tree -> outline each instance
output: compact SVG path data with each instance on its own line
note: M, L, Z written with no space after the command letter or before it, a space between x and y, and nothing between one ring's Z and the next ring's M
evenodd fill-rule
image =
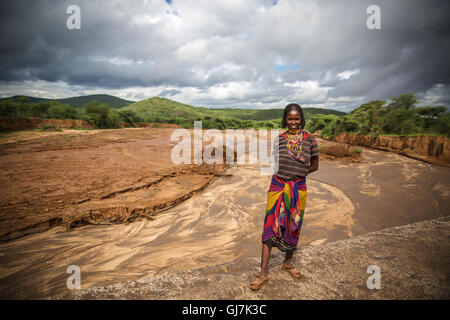
M8 99L0 102L0 117L5 118L14 118L18 117L17 104L13 99Z
M27 117L28 110L29 104L28 105L29 100L28 97L21 96L17 98L16 99L16 116L19 117L23 117L23 118Z
M110 110L107 114L107 127L110 128L120 128L120 122L121 124L122 119L118 111L116 110Z
M52 102L54 103L51 103L49 109L48 107L47 113L50 118L59 119L73 119L77 118L77 110L69 105L70 104L61 104L56 102Z
M344 117L343 121L342 122L342 130L345 132L356 132L359 130L359 126L358 121L353 120L348 118L349 117Z
M132 110L122 110L124 111L119 111L119 114L123 122L128 125L134 127L136 127L135 123L138 122L142 121L141 120Z
M405 93L407 94L402 94L396 97L391 97L391 103L387 105L387 110L391 111L392 110L396 110L400 109L405 110L409 110L415 106L415 105L418 101L414 93Z
M383 118L382 128L385 133L402 134L409 134L415 132L420 132L423 125L423 119L413 110L398 109L394 109L386 113L386 114Z
M417 107L414 109L424 120L424 128L429 128L435 123L436 123L437 119L447 111L447 108L444 106L426 106L422 107Z
M382 100L374 100L367 103L363 104L359 107L351 111L349 115L351 118L356 120L359 122L367 122L369 127L375 125L379 123L381 114L382 114L383 106L386 102Z
M48 110L51 106L50 102L46 101L41 101L43 102L35 103L29 106L27 114L31 117L43 118L47 118L49 117Z
M85 105L86 113L93 119L95 124L100 128L107 128L108 126L108 116L109 108L106 104L102 104L100 103L96 100L92 100Z
M326 123L323 118L323 115L319 114L315 114L317 115L313 115L307 122L305 127L307 131L314 132L318 130L322 130L326 125Z
M436 128L438 133L443 134L444 134L448 137L450 137L450 113L445 113L447 114L442 115L437 119Z

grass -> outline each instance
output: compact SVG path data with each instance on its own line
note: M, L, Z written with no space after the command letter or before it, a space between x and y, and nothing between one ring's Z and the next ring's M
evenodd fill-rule
M58 131L62 132L63 130L60 128L56 127L53 125L45 125L41 127L38 131Z
M6 133L0 132L0 139L3 138L7 138L12 137L15 135L11 133Z
M366 134L354 132L340 132L343 133L361 135L369 135L377 137L382 136L391 136L395 137L402 136L410 137L419 136L446 136L445 134L429 132L423 132L407 134L401 134L385 133L381 133L377 135L369 133L370 134Z
M381 134L378 136L403 136L407 137L422 136L447 136L444 134L436 133L432 133L429 132L425 133L420 133L402 134Z

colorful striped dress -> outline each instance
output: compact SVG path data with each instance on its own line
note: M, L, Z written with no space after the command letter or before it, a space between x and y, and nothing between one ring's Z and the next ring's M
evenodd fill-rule
M320 155L317 143L314 137L306 131L303 131L301 153L299 159L292 159L289 153L287 144L289 143L286 134L289 134L289 130L279 135L279 139L276 139L274 147L279 150L278 157L279 166L277 172L273 174L268 193L266 212L262 237L262 242L271 247L276 247L285 252L296 250L297 245L302 225L307 196L306 178L310 164L311 157Z

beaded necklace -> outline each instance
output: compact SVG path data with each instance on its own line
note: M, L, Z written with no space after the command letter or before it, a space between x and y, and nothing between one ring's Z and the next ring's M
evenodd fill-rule
M302 152L303 136L303 129L299 129L292 132L289 128L286 132L287 143L286 145L288 149L290 158L293 160L299 160L300 157Z

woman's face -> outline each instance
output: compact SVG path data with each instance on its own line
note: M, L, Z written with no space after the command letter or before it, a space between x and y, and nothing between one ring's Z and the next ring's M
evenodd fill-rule
M289 112L286 118L286 122L289 129L292 130L296 130L300 128L301 121L301 117L299 112L297 110L293 110Z

